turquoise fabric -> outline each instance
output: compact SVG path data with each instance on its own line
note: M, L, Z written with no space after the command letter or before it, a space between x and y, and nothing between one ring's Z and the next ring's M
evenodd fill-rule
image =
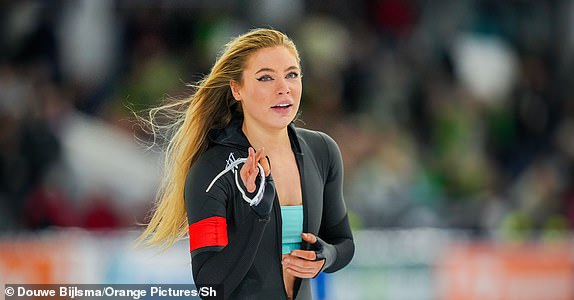
M289 254L292 250L301 249L302 238L301 236L303 228L303 205L298 205L296 206L281 206L282 226L282 254Z

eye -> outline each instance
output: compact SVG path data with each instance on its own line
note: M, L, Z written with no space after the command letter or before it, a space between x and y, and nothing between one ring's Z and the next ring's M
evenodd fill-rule
M299 77L300 76L299 73L295 72L291 72L287 74L286 78L291 79L295 79Z
M260 77L256 79L259 81L269 81L274 79L271 76L267 75L263 75Z

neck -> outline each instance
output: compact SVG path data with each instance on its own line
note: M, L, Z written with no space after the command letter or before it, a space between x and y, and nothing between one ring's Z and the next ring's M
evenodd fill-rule
M245 121L243 123L242 130L246 136L253 147L257 150L261 148L265 148L265 153L269 154L277 152L283 150L290 149L290 144L287 127L279 129L275 129L265 128L261 126L256 126Z

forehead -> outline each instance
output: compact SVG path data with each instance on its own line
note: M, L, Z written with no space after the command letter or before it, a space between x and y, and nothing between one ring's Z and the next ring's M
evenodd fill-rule
M283 46L274 47L258 49L249 56L246 62L245 69L248 70L264 68L271 68L275 70L280 71L292 66L299 67L297 59L294 53L289 49Z

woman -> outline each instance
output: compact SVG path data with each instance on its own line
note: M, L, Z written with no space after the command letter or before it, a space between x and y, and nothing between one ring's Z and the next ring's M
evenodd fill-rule
M166 173L156 210L141 239L153 245L162 244L167 247L189 232L193 276L196 284L223 284L224 299L311 299L309 280L323 271L334 272L348 264L354 254L354 245L342 193L343 174L341 157L337 144L324 133L297 128L293 125L300 103L302 87L299 55L293 42L283 33L268 29L256 29L236 38L228 43L209 74L200 82L194 95L188 100L186 109L176 124L177 128L166 152Z

